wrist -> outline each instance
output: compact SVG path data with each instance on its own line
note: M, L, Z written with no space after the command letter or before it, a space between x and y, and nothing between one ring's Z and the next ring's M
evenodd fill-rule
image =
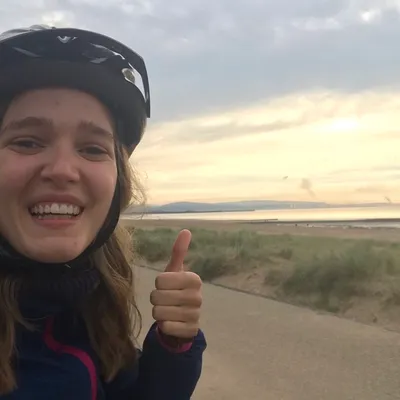
M184 338L178 337L164 333L159 327L157 324L156 329L157 335L162 345L168 349L169 350L175 352L180 352L187 351L191 346L194 340L194 338Z

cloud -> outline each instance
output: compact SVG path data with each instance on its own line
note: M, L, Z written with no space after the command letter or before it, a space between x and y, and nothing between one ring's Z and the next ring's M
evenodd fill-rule
M191 200L232 198L241 194L247 198L265 198L307 200L315 194L319 200L332 202L355 201L377 201L377 194L374 190L367 196L356 189L360 187L372 187L383 183L387 194L399 197L400 189L397 184L399 170L397 145L389 139L381 140L380 131L396 130L400 123L396 108L400 100L400 92L388 91L368 91L357 94L321 91L297 93L243 108L228 109L223 112L152 125L133 160L149 173L149 185L152 198L172 200L178 196ZM206 132L210 131L209 140L197 139L200 132ZM275 129L270 125L274 120L286 125L276 125ZM251 129L255 126L262 128L266 126L272 129ZM237 130L231 135L232 125Z
M384 196L383 195L387 190L387 186L383 184L379 185L368 185L361 187L356 188L355 191L361 193L370 194L373 192L374 192L381 195L383 198Z
M149 71L152 100L152 117L145 137L131 161L148 174L147 185L154 201L171 201L176 199L273 198L309 199L313 189L321 200L331 201L375 199L379 194L374 190L360 192L360 188L377 188L380 179L390 196L397 197L396 170L384 166L396 165L398 157L400 90L400 53L396 42L400 32L400 1L392 0L246 0L217 0L210 2L195 0L47 0L2 0L0 6L0 24L3 30L40 23L91 29L112 36L129 45L145 58Z
M356 1L286 0L277 2L272 0L218 0L206 3L198 0L175 0L167 2L159 0L105 0L100 2L92 0L44 0L33 2L4 0L0 6L0 23L3 29L42 22L55 24L59 26L72 25L109 34L130 45L145 57L149 68L155 121L169 120L218 111L227 107L242 107L249 103L301 91L324 88L351 92L388 85L398 85L400 56L395 39L400 33L399 4L395 1Z

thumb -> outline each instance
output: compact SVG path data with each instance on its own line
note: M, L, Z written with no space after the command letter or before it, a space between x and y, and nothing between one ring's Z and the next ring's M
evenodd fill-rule
M183 266L184 260L187 254L191 240L191 231L184 229L179 233L173 246L170 260L165 268L165 272L180 272L184 270Z

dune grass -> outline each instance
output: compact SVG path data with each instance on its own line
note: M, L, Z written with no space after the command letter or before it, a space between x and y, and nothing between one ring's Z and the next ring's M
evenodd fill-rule
M192 229L193 239L188 253L187 262L191 270L199 274L203 280L211 282L219 277L261 270L264 277L262 284L273 288L275 298L306 305L334 312L338 312L348 307L349 301L355 297L378 297L383 305L400 305L400 243L393 243L359 239L355 240L333 238L290 235L266 235L246 230L230 231L223 231L200 229ZM179 230L167 228L156 229L134 229L133 234L135 250L144 259L151 263L168 260L172 245Z

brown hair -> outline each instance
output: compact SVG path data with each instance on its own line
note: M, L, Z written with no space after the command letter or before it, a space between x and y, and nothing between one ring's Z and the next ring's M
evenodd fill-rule
M91 345L100 359L101 365L101 373L106 381L113 379L119 370L136 359L137 355L136 347L137 339L141 329L142 319L135 300L134 277L132 266L133 257L131 236L125 228L119 225L106 243L91 256L91 260L100 272L101 279L99 285L82 307L81 313L87 328ZM17 387L13 365L13 358L16 354L15 343L15 326L18 322L29 329L33 329L23 318L20 313L17 302L18 282L6 276L0 276L0 396L9 393ZM121 211L127 208L132 202L137 203L145 201L144 191L129 162L126 151L117 146L117 159L119 163L120 205Z

